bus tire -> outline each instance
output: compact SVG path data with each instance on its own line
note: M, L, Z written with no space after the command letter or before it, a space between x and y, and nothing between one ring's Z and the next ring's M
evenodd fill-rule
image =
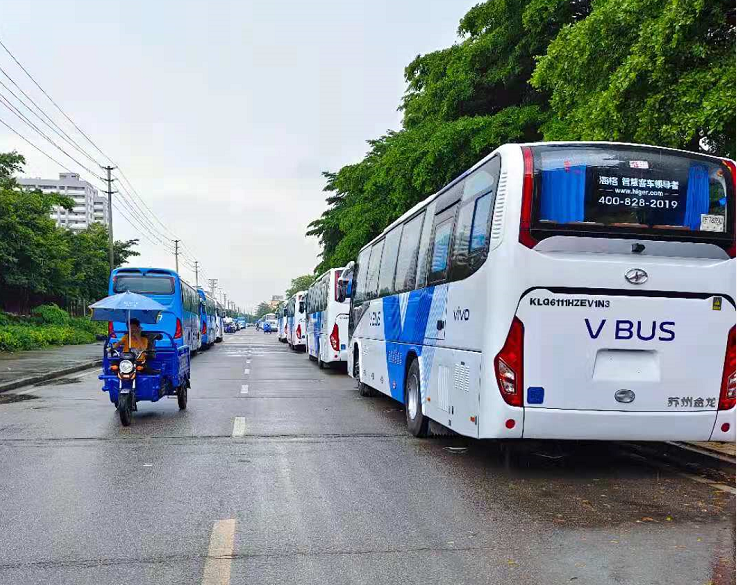
M323 362L319 355L319 353L316 359L317 363L319 369L324 369L325 367L325 362Z
M405 403L405 410L408 429L415 437L423 438L428 436L429 419L422 413L421 398L421 382L419 364L418 359L413 359L409 367L405 381L404 399Z
M187 407L187 403L188 393L186 384L183 383L177 391L177 398L178 406L180 410L185 410Z
M358 349L354 353L354 362L353 371L354 377L358 383L358 387L359 395L363 397L372 397L376 395L376 391L372 388L366 384L361 381L360 370L360 361Z

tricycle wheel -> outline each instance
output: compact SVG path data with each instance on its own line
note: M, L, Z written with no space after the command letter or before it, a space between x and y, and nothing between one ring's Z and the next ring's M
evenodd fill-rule
M130 426L132 419L131 399L130 395L119 397L117 409L118 411L121 423L124 427Z
M180 410L185 410L187 406L187 389L186 384L182 384L177 391L177 395L178 405Z

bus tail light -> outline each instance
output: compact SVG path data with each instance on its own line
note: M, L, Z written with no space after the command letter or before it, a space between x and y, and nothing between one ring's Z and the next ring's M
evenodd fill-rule
M301 331L301 325L298 324L296 330L296 337L297 339L301 339L302 336Z
M179 339L182 338L183 334L182 329L182 324L180 319L176 319L176 327L174 337L175 339Z
M734 162L725 159L724 163L728 168L732 176L732 183L734 190L735 196L737 196L737 168ZM733 238L732 243L727 252L731 258L735 258L736 254L737 242L737 234L733 234Z
M736 371L736 338L735 325L730 330L728 337L720 394L718 410L728 410L734 408L737 400Z
M117 336L114 330L113 322L108 322L108 336L112 338L117 338Z
M340 344L339 329L337 323L334 326L332 331L329 337L331 345L334 351L338 352L340 348Z
M532 203L534 182L534 163L532 150L528 147L523 147L524 168L523 181L522 200L520 221L519 242L529 248L533 248L538 242L532 237L531 230Z
M206 335L207 333L207 322L205 321L203 321L202 328L202 332L201 330L202 335Z
M523 356L524 334L524 324L515 316L504 345L494 361L495 372L500 392L506 403L512 406L523 406Z

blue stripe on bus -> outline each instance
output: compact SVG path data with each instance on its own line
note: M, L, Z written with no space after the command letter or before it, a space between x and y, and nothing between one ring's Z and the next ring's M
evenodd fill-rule
M429 316L430 316L435 287L430 287L420 290L389 296L383 298L383 314L384 334L386 349L387 369L391 395L395 400L403 401L407 355L411 352L422 359ZM432 357L435 351L430 351L430 363L423 359L423 370L430 371L432 366ZM427 382L423 380L423 392Z

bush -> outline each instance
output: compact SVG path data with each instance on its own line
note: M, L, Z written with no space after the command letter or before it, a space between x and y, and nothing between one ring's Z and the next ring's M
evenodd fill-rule
M36 321L42 324L55 325L67 325L70 321L70 317L68 313L55 304L50 304L46 305L42 305L33 309L31 314Z
M22 318L0 313L0 351L10 352L37 349L57 345L70 345L90 343L96 341L96 335L106 333L106 322L94 322L86 317L72 318L64 311L55 305L44 305L32 310L32 318Z

